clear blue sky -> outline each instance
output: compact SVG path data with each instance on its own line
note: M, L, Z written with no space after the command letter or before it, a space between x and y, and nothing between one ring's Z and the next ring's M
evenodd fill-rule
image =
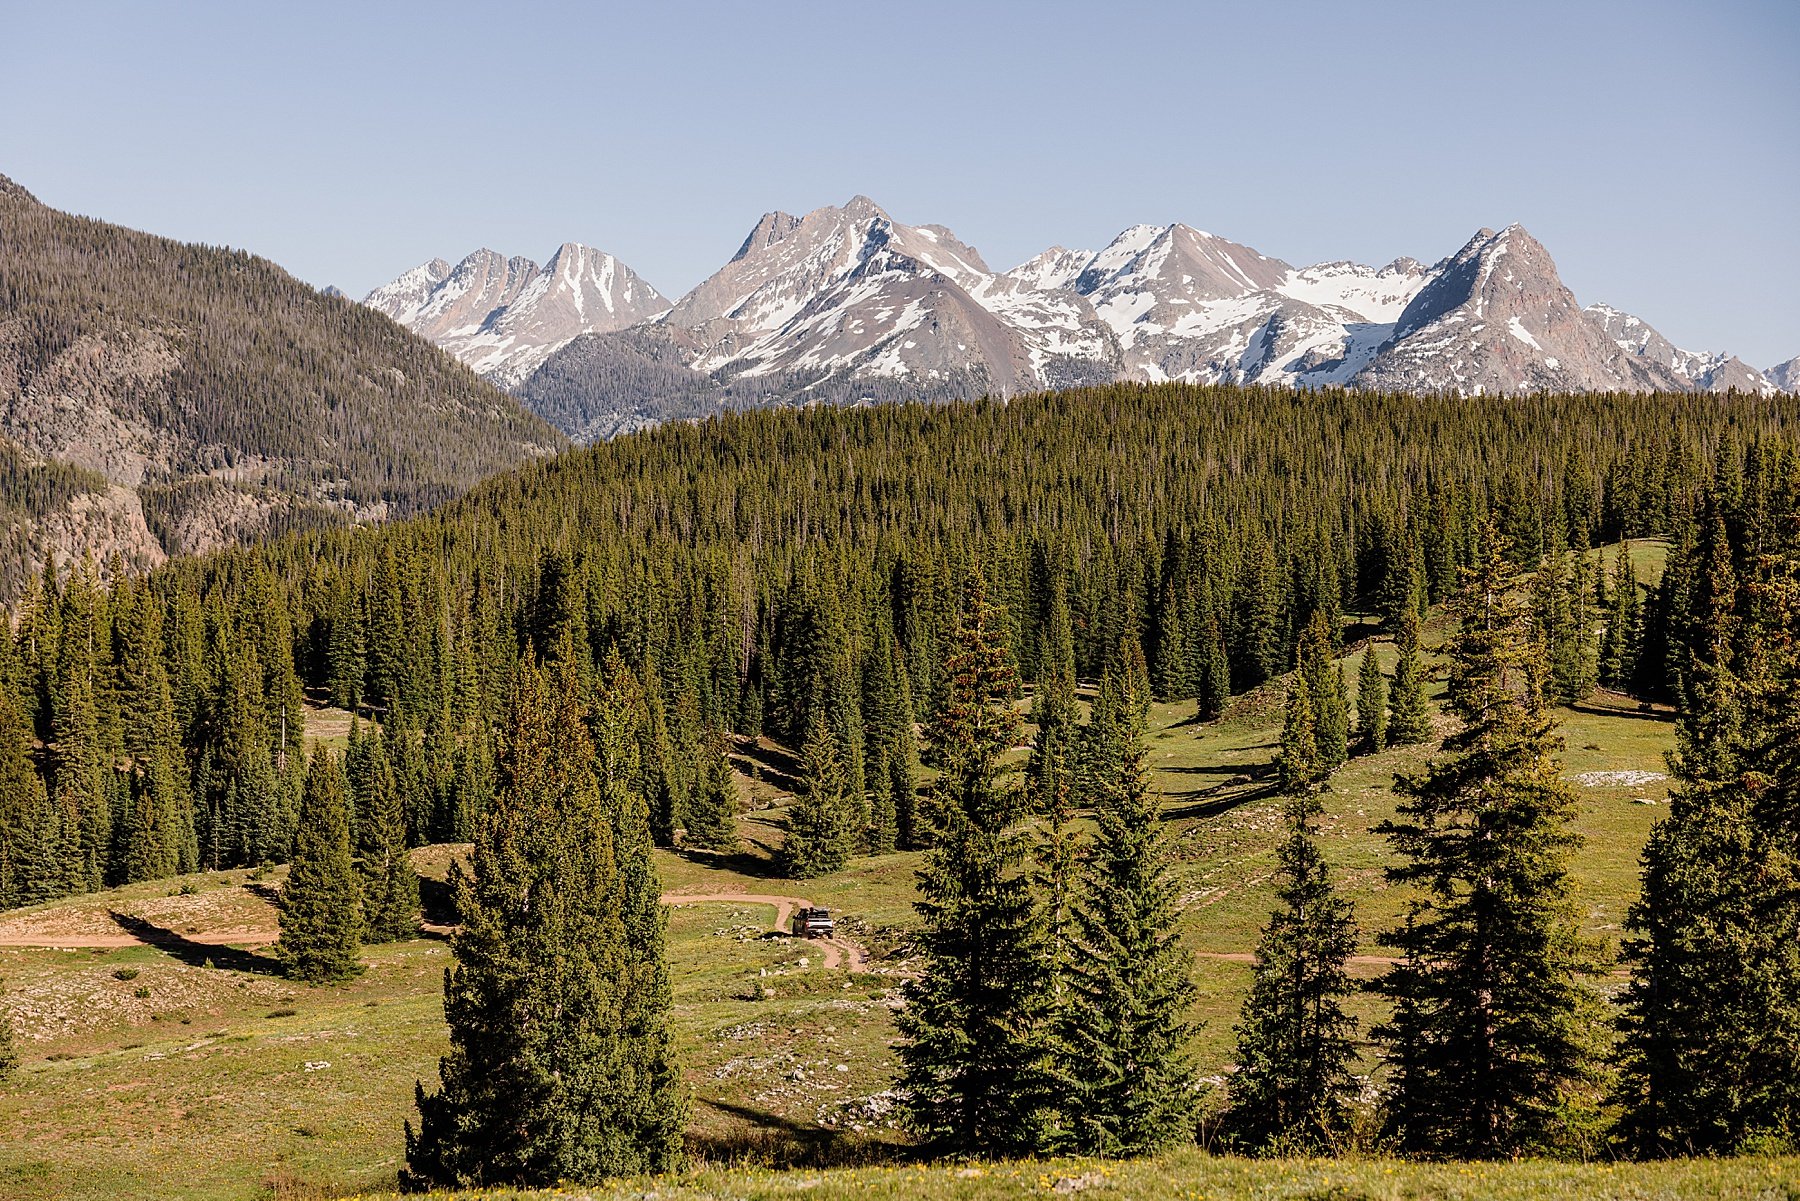
M1443 257L1479 228L1521 221L1548 246L1577 297L1636 311L1684 347L1733 350L1759 368L1800 353L1800 7L1796 0L1421 2L1130 3L1126 2L688 3L185 3L0 0L0 168L51 204L177 237L249 247L315 283L358 294L434 254L454 259L481 245L541 259L566 239L604 247L674 296L723 263L764 210L802 211L866 192L904 222L946 224L1003 268L1053 243L1097 247L1130 223L1184 221L1294 262Z

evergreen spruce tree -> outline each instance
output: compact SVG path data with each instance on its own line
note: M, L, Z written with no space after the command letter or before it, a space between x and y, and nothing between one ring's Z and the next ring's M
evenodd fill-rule
M794 802L789 811L786 836L777 861L784 875L794 879L814 878L839 870L848 862L859 833L854 824L854 811L846 795L847 783L837 752L837 741L821 713L816 713L802 751Z
M1111 1156L1141 1155L1191 1139L1196 1112L1196 1086L1186 1046L1192 1031L1185 1017L1193 998L1192 959L1177 935L1176 889L1168 864L1167 837L1160 820L1160 797L1151 786L1144 703L1129 692L1114 730L1117 770L1096 799L1097 833L1083 864L1074 914L1079 951L1068 966L1066 999L1058 1016L1058 1076L1061 1083L1060 1140L1078 1153Z
M1043 901L1045 967L1054 999L1061 1000L1072 955L1073 928L1072 911L1080 843L1074 827L1079 712L1071 666L1066 661L1060 665L1040 659L1045 674L1035 690L1033 715L1038 728L1026 770L1026 786L1030 808L1043 824L1036 849L1037 886Z
M631 994L646 982L631 944L644 930L648 809L639 802L624 812L612 807L627 794L617 744L601 757L591 739L580 671L561 662L550 675L528 661L519 666L500 758L500 788L475 841L471 873L456 868L450 881L462 927L451 942L456 963L445 975L445 1007L453 1049L440 1061L441 1090L418 1089L419 1128L408 1127L405 1187L537 1186L667 1170L679 1155L669 1132L666 988L653 985L650 1007ZM619 825L633 828L631 877L621 872ZM602 717L602 726L629 745L625 730Z
M967 587L943 671L943 694L929 721L928 752L941 771L928 797L935 841L919 873L923 974L906 984L907 1005L898 1018L906 1042L899 1047L909 1123L927 1144L942 1152L999 1156L1032 1153L1045 1143L1050 1095L1045 1023L1048 1007L1042 948L1042 923L1026 864L1031 848L1020 822L1023 806L1019 788L1002 778L1001 758L1012 746L1019 719L1010 704L1018 690L1015 672L997 635L998 621L978 578Z
M290 872L280 898L280 938L275 951L287 974L313 984L337 983L349 979L361 970L357 959L362 922L348 832L347 786L338 760L325 751L315 752L306 780L300 820Z
M1674 780L1668 817L1654 829L1643 853L1643 892L1627 917L1627 955L1637 966L1626 999L1621 1097L1626 1141L1645 1154L1716 1154L1800 1143L1800 959L1794 947L1800 912L1800 655L1792 635L1800 620L1800 490L1799 478L1789 481L1786 518L1754 557L1737 553L1715 493L1694 555L1693 602L1685 643L1684 706L1670 763ZM1746 527L1741 538L1762 540Z
M1416 606L1408 605L1402 610L1395 638L1397 656L1389 698L1388 742L1392 745L1411 745L1428 740L1431 732L1430 710L1426 697L1420 651L1419 618Z
M1317 745L1314 766L1318 779L1327 779L1348 757L1349 716L1346 691L1340 670L1334 669L1331 656L1332 627L1324 611L1316 610L1302 634L1298 654L1297 672L1308 694Z
M1356 706L1356 742L1366 753L1377 753L1386 748L1388 740L1388 712L1386 680L1379 665L1373 640L1365 648L1359 667Z
M738 811L738 795L729 754L729 736L721 730L703 735L700 753L702 758L700 778L684 810L684 844L718 851L730 851L740 846L736 818Z
M357 790L357 817L354 849L363 919L363 939L374 944L412 937L417 931L420 900L418 877L411 864L407 843L405 813L384 739L377 731L363 745L362 787Z
M642 699L639 685L614 648L607 654L590 723L603 810L611 830L618 881L623 938L617 993L619 1038L610 1069L611 1122L640 1172L666 1172L680 1165L689 1103L675 1050L671 1018L673 999L666 952L667 916L654 857L649 805L631 786L637 775L635 724Z
M1253 982L1237 1028L1237 1069L1230 1078L1226 1130L1234 1143L1247 1149L1292 1154L1326 1154L1341 1146L1349 1133L1358 1086L1354 1076L1356 1020L1344 1011L1343 1001L1357 990L1345 969L1357 941L1352 906L1335 891L1316 840L1317 799L1305 790L1288 800L1288 836L1279 850L1278 907L1263 932L1257 948Z
M95 685L98 629L96 591L89 566L72 579L63 595L51 700L54 739L52 796L60 809L67 833L62 840L64 893L96 890L105 884L112 840L110 783Z
M1309 790L1320 777L1317 749L1317 734L1309 692L1303 680L1296 678L1289 686L1284 713L1284 721L1277 767L1278 786L1282 792L1290 795Z
M36 903L62 895L64 883L56 840L61 835L60 824L30 755L31 732L22 709L6 691L0 689L0 909Z
M1627 544L1621 542L1616 553L1614 571L1608 594L1605 628L1601 643L1597 668L1599 683L1606 688L1623 691L1629 689L1634 681L1636 650L1640 636L1641 600Z
M1421 890L1402 926L1384 939L1403 956L1378 985L1395 1004L1395 1017L1377 1032L1398 1067L1389 1086L1387 1131L1403 1151L1432 1156L1486 1158L1568 1146L1578 1137L1580 1105L1593 1077L1593 996L1583 979L1596 971L1572 901L1568 865L1581 840L1572 827L1575 797L1560 777L1559 742L1545 695L1546 673L1542 645L1531 635L1527 616L1512 594L1514 579L1504 538L1489 524L1478 565L1469 571L1454 606L1461 628L1447 649L1453 663L1448 705L1463 725L1422 776L1396 780L1403 799L1397 819L1381 826L1403 861L1387 873L1392 882Z
M1222 715L1231 698L1231 679L1229 661L1225 645L1223 631L1217 619L1209 610L1201 626L1200 639L1201 665L1198 683L1199 692L1197 714L1201 721L1215 721Z

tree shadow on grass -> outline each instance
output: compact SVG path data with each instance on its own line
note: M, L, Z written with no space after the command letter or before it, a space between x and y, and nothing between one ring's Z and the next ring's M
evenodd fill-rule
M1167 808L1163 811L1164 820L1175 820L1213 817L1250 803L1278 795L1278 783L1272 780L1225 796L1220 794L1226 784L1183 794L1165 794L1169 800L1184 802Z
M788 1118L746 1106L720 1100L697 1098L698 1103L741 1122L738 1128L720 1132L688 1132L688 1149L695 1159L713 1163L813 1169L869 1166L897 1162L910 1157L910 1148L863 1133L834 1129Z
M163 952L190 966L201 967L208 966L240 972L274 975L282 974L278 962L273 956L227 945L196 942L173 930L156 924L137 916L109 910L109 915L120 928L138 940Z
M418 881L421 906L421 916L424 923L433 926L454 926L460 921L455 908L453 892L448 881L419 876Z
M1566 706L1573 711L1587 715L1646 721L1672 725L1678 718L1674 710L1657 710L1649 708L1631 708L1597 705L1587 702L1578 702Z
M742 846L729 851L713 851L696 848L684 848L676 851L683 858L698 865L761 879L782 878L773 856L773 847L756 841L755 846L765 852L760 854L755 850Z

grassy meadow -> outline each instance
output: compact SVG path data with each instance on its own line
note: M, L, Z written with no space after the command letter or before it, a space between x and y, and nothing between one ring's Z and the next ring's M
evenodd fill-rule
M363 975L344 987L310 988L282 979L258 938L274 928L279 869L214 873L78 897L0 916L0 941L89 942L150 929L158 945L0 947L0 973L20 1046L21 1069L0 1092L0 1198L322 1197L392 1189L417 1079L431 1080L447 1042L440 995L449 945L439 936L365 949ZM792 758L767 741L740 753L743 850L728 856L659 854L664 889L676 893L795 894L836 910L842 934L868 950L867 971L824 970L819 947L772 934L773 906L742 901L671 908L670 950L679 1037L694 1098L691 1143L701 1170L688 1179L593 1192L596 1197L1005 1197L1092 1190L1115 1197L1323 1198L1486 1197L1800 1198L1800 1167L1791 1161L1622 1165L1412 1166L1383 1161L1247 1162L1186 1152L1143 1164L907 1165L892 1106L894 1011L909 963L915 854L863 858L829 879L795 883L770 876ZM1231 1061L1233 1023L1249 982L1248 956L1269 910L1281 812L1271 786L1281 695L1272 688L1240 698L1220 723L1195 724L1191 704L1156 706L1151 746L1171 825L1187 943L1197 954L1196 1058L1204 1075L1217 1081ZM1610 953L1637 887L1636 856L1667 798L1662 755L1672 742L1671 715L1603 694L1562 714L1567 774L1576 783L1586 847L1575 863L1588 930ZM1420 768L1429 748L1413 747L1352 759L1325 794L1321 842L1364 926L1362 953L1380 957L1379 931L1396 920L1405 897L1385 883L1386 843L1372 830L1394 811L1393 776ZM417 851L429 918L444 922L441 878L460 847ZM345 722L327 713L313 733L340 742ZM802 1165L787 1173L724 1170L730 1164ZM821 1166L893 1163L821 1174ZM1371 999L1358 1001L1365 1023L1376 1016Z

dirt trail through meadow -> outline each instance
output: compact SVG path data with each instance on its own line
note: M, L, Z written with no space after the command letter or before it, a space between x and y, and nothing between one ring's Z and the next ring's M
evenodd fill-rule
M120 949L139 945L164 946L183 944L217 946L265 946L276 942L280 933L275 928L216 931L178 932L144 923L140 932L95 933L90 930L62 930L38 928L15 932L0 928L0 948L97 949ZM741 893L717 893L709 894L664 894L661 899L667 906L710 903L770 905L775 909L773 932L786 934L794 910L811 907L811 902L803 897ZM866 969L867 955L859 945L839 937L816 940L821 945L824 969L844 966L853 972ZM428 927L431 932L448 933L448 928Z

